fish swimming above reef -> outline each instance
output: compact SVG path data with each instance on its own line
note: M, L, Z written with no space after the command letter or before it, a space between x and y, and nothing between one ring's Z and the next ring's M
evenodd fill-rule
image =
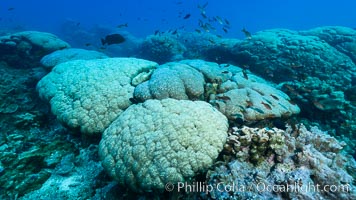
M125 24L121 24L117 25L117 28L123 28L128 27L128 23L123 23Z
M208 4L208 2L205 3L205 4L201 6L201 5L198 4L198 8L200 11L200 15L201 13L202 17L206 19L207 18L206 14L206 10L205 10Z
M186 14L183 18L183 19L187 19L190 18L191 14L187 13L189 14Z
M252 37L251 33L244 28L241 30L245 35L246 39L251 39Z
M223 21L221 17L217 16L216 17L212 18L220 24L223 25L224 22Z
M118 34L109 34L111 35L107 35L104 39L103 37L101 40L102 45L108 44L106 45L118 44L122 43L126 40L122 35Z

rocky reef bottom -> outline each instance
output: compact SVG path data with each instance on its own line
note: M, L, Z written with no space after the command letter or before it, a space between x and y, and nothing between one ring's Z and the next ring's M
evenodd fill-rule
M298 198L309 199L355 199L355 186L356 164L354 158L343 153L344 143L338 141L316 127L307 128L303 125L288 126L285 130L269 128L231 127L226 145L217 162L207 173L196 178L195 182L184 183L178 192L178 184L175 191L161 194L136 194L112 181L104 171L98 159L98 141L90 145L86 141L70 132L59 124L55 118L49 114L49 106L38 99L35 89L35 83L43 74L40 69L18 69L10 68L2 62L0 70L5 74L1 77L3 84L0 89L3 96L1 105L0 170L0 199L125 199L130 198L155 199L178 198L214 199L242 199L261 198L288 199ZM289 192L308 186L316 187L320 185L320 191L312 190L304 192ZM324 186L329 186L326 191ZM290 187L288 191L284 189Z

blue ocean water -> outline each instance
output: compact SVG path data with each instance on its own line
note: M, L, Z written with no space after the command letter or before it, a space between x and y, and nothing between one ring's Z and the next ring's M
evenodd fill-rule
M352 0L341 0L337 1L329 0L287 0L273 0L269 1L255 0L212 0L208 1L192 0L132 0L128 1L122 0L110 0L94 1L78 0L74 1L66 0L57 1L37 0L32 1L14 0L2 0L0 10L0 28L14 27L55 33L59 34L59 26L67 20L72 20L85 27L91 27L94 25L110 26L114 27L124 23L128 23L127 31L138 37L145 36L152 33L156 30L164 31L181 27L185 27L186 31L191 31L199 27L197 22L202 18L198 5L208 4L206 7L206 16L211 17L217 16L228 19L231 24L231 28L225 36L241 38L244 37L240 30L244 27L253 33L262 30L274 28L284 28L296 30L308 29L320 26L333 25L352 27L356 27L356 13L353 11L356 6L356 2ZM225 34L221 28L217 27L217 34ZM188 14L192 15L187 19L181 19Z

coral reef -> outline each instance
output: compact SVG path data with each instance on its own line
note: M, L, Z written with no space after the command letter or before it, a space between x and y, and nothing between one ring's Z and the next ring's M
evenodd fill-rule
M323 40L315 36L305 35L300 35L298 32L284 29L273 29L256 33L251 39L242 41L232 49L232 53L236 56L236 62L240 65L248 65L253 72L278 83L286 81L298 80L302 80L306 77L317 77L338 89L343 88L348 88L351 84L351 78L355 72L355 65L350 58L333 47Z
M49 106L40 100L35 89L37 81L45 75L45 71L40 68L16 68L10 67L4 62L0 62L0 79L1 83L0 88L0 177L0 199L15 199L21 197L33 190L40 188L43 183L51 176L50 170L54 168L60 161L63 156L76 151L73 142L66 139L68 133L54 118L49 112Z
M298 32L302 35L311 35L316 36L325 41L329 44L334 47L339 51L345 54L350 57L353 61L355 64L356 62L356 33L355 29L349 28L350 27L334 26L324 26L308 30Z
M182 55L185 50L185 49L184 45L180 43L174 35L168 34L162 34L157 35L151 35L146 38L142 43L139 49L140 52L138 56L143 58L146 59L154 61L160 64L162 64L171 61L179 60L184 59Z
M40 80L37 85L37 89L41 98L51 103L52 112L57 116L59 121L68 127L75 129L79 129L85 135L100 135L120 113L132 104L130 100L133 95L134 87L141 82L145 75L155 68L157 64L153 62L132 58L110 58L106 59L86 60L78 60L62 63L56 66L50 73Z
M69 49L58 50L45 56L40 60L41 64L47 68L52 68L57 65L64 62L75 60L86 60L97 59L108 58L108 56L103 53L95 51L88 50L75 48L67 48Z
M263 128L263 129L244 127L240 129L234 128L230 131L225 148L226 152L234 157L224 163L220 163L213 171L207 172L208 184L213 185L214 190L210 192L208 196L203 195L204 198L221 199L331 199L356 199L356 187L352 184L356 175L356 163L354 159L341 153L345 143L340 143L334 138L321 131L315 127L308 131L303 125L299 124L293 128L289 126L286 130Z
M229 62L237 64L266 79L280 84L280 89L284 92L296 103L301 107L301 117L308 119L311 123L316 122L324 126L324 128L330 130L330 134L341 138L346 136L345 141L351 142L355 140L354 134L356 121L355 113L356 113L353 93L356 82L355 47L356 42L355 39L356 31L351 28L335 26L325 26L303 31L295 31L284 29L276 29L261 31L253 34L251 38L239 41L227 52L228 58L221 57L220 62ZM353 143L349 143L352 147Z
M69 48L70 46L69 44L61 40L56 36L52 34L43 32L29 31L24 31L0 37L0 60L5 61L9 66L17 68L30 68L38 65L41 58L46 55L54 51L62 49Z
M51 34L38 32L1 33L0 50L0 98L0 199L32 199L36 198L59 199L155 199L159 198L246 199L356 199L355 190L356 167L355 158L356 103L355 90L356 79L355 56L355 30L344 27L321 27L304 31L294 31L283 29L262 31L244 40L226 39L212 34L177 32L158 33L143 40L134 39L129 33L122 33L127 41L121 45L101 47L99 38L114 31L105 27L95 27L92 33L72 23L67 30L77 27L71 36L83 37L76 42L84 48L101 50L110 55L133 55L151 59L162 64L134 58L106 58L105 54L79 49L69 49L69 45ZM176 188L179 181L189 184L200 182L213 186L214 190L209 192L181 193L165 191L165 183L172 182ZM319 185L321 190L300 191L300 188ZM90 141L75 134L80 130L83 136L95 136ZM97 142L102 132L104 137L98 147ZM283 130L286 120L292 125ZM327 134L312 126L328 130ZM300 111L300 115L289 118ZM45 76L54 65L53 71Z
M251 122L265 119L287 117L300 112L299 107L290 101L290 98L284 93L271 86L272 84L238 67L231 65L219 64L200 60L184 60L177 62L173 62L162 65L152 73L151 79L135 87L134 96L137 100L142 101L149 99L161 99L168 98L198 100L205 100L213 105L229 119L232 121L249 121Z
M149 80L141 84L136 87L134 93L134 97L138 100L143 102L148 99L160 99L171 98L183 100L184 99L198 99L203 100L204 88L205 81L203 75L193 68L188 65L181 63L177 63L173 62L171 63L163 64L157 69L156 69Z
M86 199L90 198L95 194L95 190L96 182L103 170L101 165L96 158L97 146L92 145L87 148L81 149L78 155L71 153L66 155L62 158L57 166L52 170L48 179L44 182L40 188L24 195L21 199L25 200L38 199Z
M228 90L223 89L221 93L216 95L215 98L209 101L214 105L231 120L236 121L253 121L276 118L283 117L288 117L294 114L298 114L300 111L299 107L294 103L290 101L290 98L284 93L271 86L265 81L258 77L255 78L254 75L247 75L242 72L235 74L228 83ZM243 76L249 76L248 79Z
M219 112L206 102L200 101L192 101L168 99L162 100L148 100L142 104L132 105L119 116L104 132L100 145L99 155L107 172L122 185L124 185L137 192L150 192L154 191L163 192L167 183L175 184L179 182L189 181L197 175L203 173L211 166L221 150L226 139L228 126L227 119Z

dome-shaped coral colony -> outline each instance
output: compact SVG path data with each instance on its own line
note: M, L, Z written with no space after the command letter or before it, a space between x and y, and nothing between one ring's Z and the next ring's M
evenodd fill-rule
M50 34L35 32L24 32L2 37L0 48L9 48L15 56L31 49L31 46L40 46L43 55L29 56L26 62L35 64L42 56L49 54L40 61L44 66L54 69L38 82L37 87L40 97L50 103L52 112L63 125L87 136L102 136L99 148L100 159L107 173L120 184L138 192L165 191L165 183L194 182L194 177L208 172L206 182L213 185L218 181L224 184L239 183L251 178L250 185L263 182L285 184L287 180L297 182L302 179L311 184L327 184L352 185L355 168L355 161L339 154L344 145L315 128L309 132L303 125L288 126L288 130L243 127L238 129L236 125L252 125L256 122L279 118L287 118L300 112L298 105L291 100L290 96L304 107L310 103L320 111L331 111L338 109L350 108L351 104L345 100L342 86L346 87L345 94L352 101L352 89L355 77L355 69L352 44L356 43L349 35L356 35L355 31L341 27L324 27L308 31L298 32L278 29L259 32L254 37L242 41L216 38L213 46L190 52L189 44L180 44L181 36L171 39L167 34L166 39L176 42L179 47L179 61L171 61L177 57L165 57L164 64L136 58L109 58L103 53L78 49L70 49L69 45ZM309 193L301 195L287 193L292 198L321 198L325 196L353 199L355 189L348 193ZM274 193L253 190L246 193L232 193L237 198L280 198L284 192ZM190 57L240 63L243 68L229 64L220 64L197 59L189 59ZM211 168L220 154L231 158L216 168ZM227 194L219 190L210 192L210 198L225 198ZM334 70L335 81L323 77L328 70ZM11 65L14 57L6 53L2 58ZM343 80L339 78L340 71L336 66L348 70ZM141 48L148 49L152 40L152 35L143 44ZM323 172L334 175L332 179L325 178ZM316 92L317 82L324 87ZM264 79L265 78L283 84L277 85ZM155 54L159 54L160 47L155 46ZM280 76L277 70L282 70L286 77ZM228 52L229 57L224 57L222 52ZM295 54L296 49L300 50L300 54ZM166 47L162 51L170 51ZM354 123L349 119L348 123Z
M52 71L38 83L37 88L41 97L50 102L53 112L64 125L71 128L80 128L82 134L99 134L104 133L100 146L100 156L103 160L104 166L112 177L136 191L163 191L165 183L172 182L184 181L206 171L217 157L226 139L228 126L226 117L232 121L238 118L242 120L255 121L268 118L285 117L299 113L299 109L297 105L291 103L287 95L271 86L263 79L250 74L248 78L244 78L242 70L235 66L224 67L217 64L200 60L185 60L165 64L160 66L154 62L133 58L105 58L107 59L80 60L65 62L54 67ZM131 106L131 98L145 103Z

